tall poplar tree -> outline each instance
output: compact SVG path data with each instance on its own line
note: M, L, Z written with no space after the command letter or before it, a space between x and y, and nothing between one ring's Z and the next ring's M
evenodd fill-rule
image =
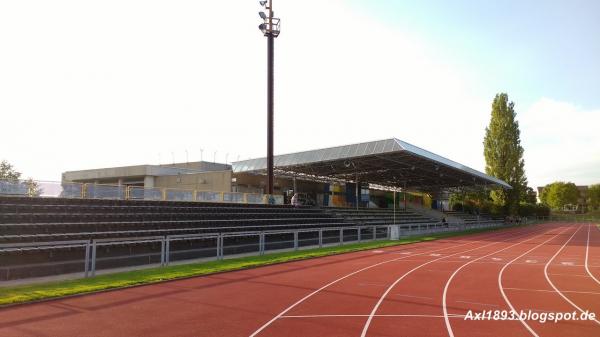
M523 154L524 150L520 143L520 132L514 109L514 102L509 102L507 93L501 93L496 95L493 101L490 124L486 129L484 141L484 154L486 162L486 173L490 175L503 180L513 187L509 190L498 189L491 192L491 196L494 203L504 206L507 212L512 215L516 215L518 212L520 196L525 190L527 186L527 180L525 175Z

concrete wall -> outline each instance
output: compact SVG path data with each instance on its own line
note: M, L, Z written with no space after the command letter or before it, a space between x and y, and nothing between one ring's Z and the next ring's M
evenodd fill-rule
M121 167L105 168L75 171L68 171L63 173L62 178L63 181L83 182L95 182L116 184L120 178L127 184L127 180L142 180L147 176L172 176L205 172L222 171L231 170L231 165L208 162L191 162L189 163L179 163L164 165L141 165Z
M212 172L207 172L169 176L155 177L154 186L158 188L165 188L182 189L204 191L227 192L231 192L231 185L232 171L210 171Z
M140 165L136 166L120 167L109 168L74 171L70 171L62 173L62 180L65 181L86 182L95 180L108 179L114 180L116 182L118 178L127 177L143 177L147 175L147 165Z
M266 188L265 184L266 182L266 176L260 175L254 175L246 173L238 173L233 175L237 181L233 184L236 186L238 192L259 193L264 193ZM324 192L323 183L308 181L297 179L296 184L297 192L315 194ZM281 194L288 190L293 189L294 185L292 178L283 178L275 177L274 184L274 194Z

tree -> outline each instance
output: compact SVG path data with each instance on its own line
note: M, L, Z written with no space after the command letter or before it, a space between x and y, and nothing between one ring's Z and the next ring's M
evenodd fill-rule
M572 204L577 204L579 196L579 191L574 183L568 182L555 182L545 186L540 196L542 203L548 205L551 209L556 210L561 210L565 205Z
M508 190L498 189L491 192L491 197L495 204L502 205L512 215L518 215L519 202L524 192L527 185L527 180L525 175L523 154L524 150L520 143L520 132L514 109L514 102L509 102L507 93L501 93L496 95L493 101L490 124L486 129L484 141L484 154L486 162L486 173L507 182L513 188Z
M20 179L21 175L21 173L14 170L13 166L5 160L0 161L0 180L4 180L15 181Z
M597 184L589 186L588 191L588 203L591 207L591 208L595 210L599 208L600 206L600 184Z
M535 190L534 189L530 187L526 187L521 196L521 202L523 202L531 204L536 204L537 202L537 194Z
M40 196L42 191L38 183L31 178L25 181L20 181L21 173L15 170L12 165L5 160L0 161L0 194L13 194L17 195Z

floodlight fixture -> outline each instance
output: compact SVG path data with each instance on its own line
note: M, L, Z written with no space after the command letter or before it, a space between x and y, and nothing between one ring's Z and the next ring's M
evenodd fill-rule
M262 12L259 12L260 19L261 18L264 20L268 19L267 18L266 14L265 13L261 11Z
M266 1L259 1L259 4L264 7L265 7L268 1L264 0Z

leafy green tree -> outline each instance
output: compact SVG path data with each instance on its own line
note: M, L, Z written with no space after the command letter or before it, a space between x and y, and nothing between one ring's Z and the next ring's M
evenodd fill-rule
M491 192L491 197L495 204L502 205L512 215L517 215L520 201L522 196L526 190L527 183L527 179L525 175L523 154L524 150L520 143L520 133L519 126L514 109L514 102L509 102L507 93L501 93L496 95L493 101L490 124L486 129L484 141L484 154L486 162L486 173L503 180L512 186L511 190L498 189Z
M0 180L4 180L15 181L21 178L21 173L16 171L11 164L6 161L7 160L2 160L0 163Z
M540 198L542 202L547 205L554 210L561 210L565 205L572 204L576 204L578 200L579 196L579 191L574 183L568 182L555 182L545 186L541 194Z
M600 184L595 184L588 187L588 203L591 207L591 208L595 210L599 208L600 206Z
M526 187L521 196L521 202L523 202L531 204L536 204L537 202L537 194L535 190L534 189L530 187Z

